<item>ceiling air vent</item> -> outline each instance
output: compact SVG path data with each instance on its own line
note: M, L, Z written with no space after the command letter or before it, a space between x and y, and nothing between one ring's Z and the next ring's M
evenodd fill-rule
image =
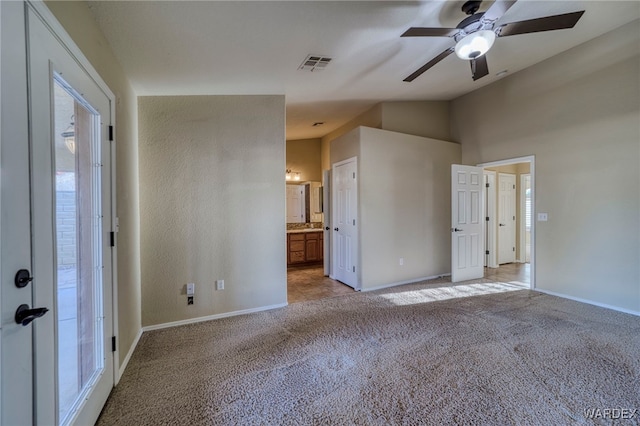
M308 55L299 67L298 69L300 70L313 72L320 71L326 68L329 63L332 59L332 58L320 55Z

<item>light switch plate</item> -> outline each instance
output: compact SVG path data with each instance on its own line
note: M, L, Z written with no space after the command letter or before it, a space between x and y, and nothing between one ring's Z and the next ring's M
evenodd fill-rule
M187 295L191 296L194 295L195 291L195 283L188 283L186 288L187 290Z
M545 222L548 221L548 213L538 213L537 216L537 220L541 222Z

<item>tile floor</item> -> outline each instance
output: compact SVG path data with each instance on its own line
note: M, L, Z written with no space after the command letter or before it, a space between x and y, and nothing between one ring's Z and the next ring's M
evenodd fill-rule
M352 294L355 290L348 286L328 277L324 276L323 266L313 265L309 266L288 267L287 276L287 289L288 303L295 303L305 301L317 300L347 294Z
M337 281L324 276L322 266L310 265L312 266L289 267L287 273L287 277L288 303L316 300L348 294L355 292L352 288ZM530 264L513 263L502 265L498 268L485 268L485 278L490 278L502 282L517 282L526 284L530 284Z

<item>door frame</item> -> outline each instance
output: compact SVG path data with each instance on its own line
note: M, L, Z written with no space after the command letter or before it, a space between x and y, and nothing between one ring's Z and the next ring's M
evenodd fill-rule
M514 164L519 163L530 163L531 187L531 237L530 260L530 289L536 289L536 264L535 260L536 256L536 226L535 222L536 214L536 205L535 176L535 155L531 155L521 157L492 161L478 164L479 167L494 167Z
M485 185L490 185L485 188L485 209L486 213L485 228L485 253L488 252L485 256L485 266L489 268L498 268L496 247L497 235L495 223L496 223L496 182L497 172L489 170L482 170L485 177Z
M526 174L521 174L520 177L519 198L520 196L520 225L518 230L520 238L520 245L519 249L520 255L516 260L516 262L521 263L527 263L526 248L526 194L525 183L527 178L532 176L528 173ZM533 216L529 219L533 222Z

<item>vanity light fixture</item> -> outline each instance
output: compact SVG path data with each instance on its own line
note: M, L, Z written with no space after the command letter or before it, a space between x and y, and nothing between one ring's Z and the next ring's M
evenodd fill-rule
M286 181L300 181L301 179L301 173L299 172L295 172L290 169L286 169L286 172L285 177Z

